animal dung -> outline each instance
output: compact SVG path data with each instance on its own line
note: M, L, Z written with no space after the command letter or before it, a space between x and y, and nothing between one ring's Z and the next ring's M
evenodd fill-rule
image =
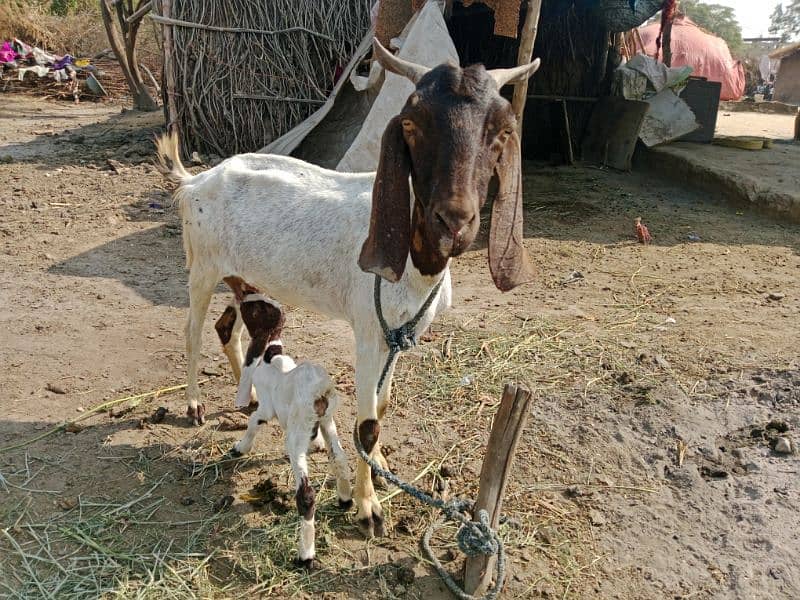
M232 505L234 501L234 497L231 495L227 495L220 498L214 502L213 507L213 512L217 513L221 512L227 509Z
M153 413L150 418L150 422L153 424L158 424L162 422L168 412L167 408L162 406L157 409Z

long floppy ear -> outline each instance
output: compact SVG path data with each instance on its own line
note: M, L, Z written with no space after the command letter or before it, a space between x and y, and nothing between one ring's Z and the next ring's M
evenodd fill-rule
M490 271L496 287L502 291L508 291L521 284L531 281L534 277L534 271L523 243L523 216L520 145L518 136L515 131L509 137L503 149L497 164L496 171L499 181L499 189L493 202L488 250Z
M403 274L409 252L410 236L410 196L409 179L411 159L404 137L400 117L395 117L389 122L382 138L380 157L373 189L371 215L368 237L363 244L358 262L359 266L363 271L374 273L392 282L397 282Z

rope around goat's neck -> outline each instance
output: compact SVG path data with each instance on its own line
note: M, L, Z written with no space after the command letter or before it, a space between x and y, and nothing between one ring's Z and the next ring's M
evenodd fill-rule
M422 306L413 318L396 329L389 328L382 311L381 294L381 286L382 280L380 276L375 275L374 290L374 302L376 312L389 353L376 387L376 395L380 394L389 369L394 359L400 352L409 350L416 345L416 327L437 296L443 282L444 276L440 277L439 281L435 284Z

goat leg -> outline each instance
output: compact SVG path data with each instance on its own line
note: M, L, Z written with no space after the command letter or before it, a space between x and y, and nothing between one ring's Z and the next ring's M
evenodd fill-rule
M336 478L337 492L339 507L344 511L348 511L353 506L352 493L350 479L351 475L347 457L339 441L336 425L330 414L327 414L320 419L320 432L323 437L328 448L328 454L329 460L333 473ZM333 410L328 410L332 414Z
M297 565L305 569L310 570L314 568L315 548L315 492L308 480L307 452L308 442L308 432L294 428L286 434L286 448L294 472L296 484L296 504L300 520Z
M199 402L201 395L198 382L198 375L197 371L201 348L203 323L213 294L217 279L205 273L200 273L196 270L191 270L189 280L189 301L190 306L185 328L187 363L187 386L186 391L187 405L187 415L194 426L201 425L205 422L205 406Z

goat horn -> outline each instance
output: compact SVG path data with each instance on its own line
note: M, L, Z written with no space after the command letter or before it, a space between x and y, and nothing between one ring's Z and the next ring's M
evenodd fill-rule
M373 50L374 56L380 65L388 71L407 78L415 84L430 70L430 68L407 61L395 56L380 44L376 38L373 38Z
M539 68L541 61L537 58L531 63L512 68L504 69L492 69L487 72L494 80L497 86L498 90L508 83L516 83L532 76Z

